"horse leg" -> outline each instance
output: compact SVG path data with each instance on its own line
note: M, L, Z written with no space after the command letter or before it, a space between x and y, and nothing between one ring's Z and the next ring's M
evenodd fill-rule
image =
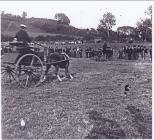
M56 76L61 83L62 81L62 80L59 75L59 66L57 65L55 65L55 72Z
M52 65L46 65L44 73L42 79L41 77L41 82L44 82L46 80L47 74L51 66Z
M70 79L73 79L73 77L69 72L68 67L69 69L69 63L67 63L65 67L65 76Z

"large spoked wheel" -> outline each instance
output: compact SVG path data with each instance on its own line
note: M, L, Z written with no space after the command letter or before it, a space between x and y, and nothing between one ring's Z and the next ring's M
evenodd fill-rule
M26 54L19 58L19 59L16 64L16 68L15 69L17 77L17 80L22 87L25 88L36 86L38 86L40 84L43 73L43 64L41 60L37 55L33 54Z
M1 79L3 84L9 84L15 81L16 81L16 76L15 69L14 65L8 64L3 64L1 67Z

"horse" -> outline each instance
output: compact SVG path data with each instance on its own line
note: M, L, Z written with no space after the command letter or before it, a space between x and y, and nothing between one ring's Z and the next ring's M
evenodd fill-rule
M103 54L107 55L106 56L106 59L109 60L112 56L113 58L113 49L109 47L105 48L107 49L103 49Z
M73 79L73 77L69 72L69 60L70 60L68 55L66 53L62 53L54 52L55 53L50 53L47 59L47 62L45 66L45 70L43 79L40 81L43 82L46 80L46 75L47 77L48 72L52 65L55 67L55 72L56 76L61 83L62 79L61 77L60 79L59 72L60 67L61 69L65 69L65 77L71 79Z
M64 53L57 52L54 50L53 52L53 48L50 48L48 49L43 45L39 43L35 43L35 44L40 46L44 48L44 51L42 52L38 51L40 52L34 54L38 55L41 59L42 60L46 61L45 62L45 69L42 79L41 77L41 82L44 82L46 79L48 72L52 65L55 67L55 72L56 76L60 82L61 80L62 82L62 78L60 78L59 73L59 69L62 68L60 69L65 69L65 74L66 78L73 79L73 77L70 73L68 69L69 69L69 59L70 61L68 54Z

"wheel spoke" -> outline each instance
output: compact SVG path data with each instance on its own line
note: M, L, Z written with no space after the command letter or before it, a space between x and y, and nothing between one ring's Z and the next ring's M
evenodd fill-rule
M10 82L9 79L10 75L9 77L9 72L8 74L7 72L3 74L3 78L2 82L4 79L4 83L6 83Z
M15 70L10 71L15 75L17 74L13 71Z
M16 79L13 74L12 72L11 74L12 78L16 81Z
M27 87L30 76L31 75L27 75L26 79L26 83L25 86Z
M40 78L40 76L33 73L32 72L32 76L37 77L35 78Z
M0 73L3 74L7 72L6 70L5 70Z
M2 76L2 80L3 78L2 82L4 79L4 84L6 82L7 74L8 73L4 73Z
M32 66L34 62L35 58L36 57L32 56L32 60L30 64L30 66Z
M9 80L10 84L12 80L11 78L11 74L9 72Z

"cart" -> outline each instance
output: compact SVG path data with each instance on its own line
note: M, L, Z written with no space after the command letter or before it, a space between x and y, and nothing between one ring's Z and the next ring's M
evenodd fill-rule
M41 78L43 77L44 71L45 66L46 66L48 54L48 50L47 47L44 47L42 52L40 52L38 47L30 47L25 44L26 43L20 42L10 42L9 45L9 52L2 55L1 58L1 77L2 83L9 84L13 83L17 83L20 87L26 88L30 87L37 86L41 83Z

